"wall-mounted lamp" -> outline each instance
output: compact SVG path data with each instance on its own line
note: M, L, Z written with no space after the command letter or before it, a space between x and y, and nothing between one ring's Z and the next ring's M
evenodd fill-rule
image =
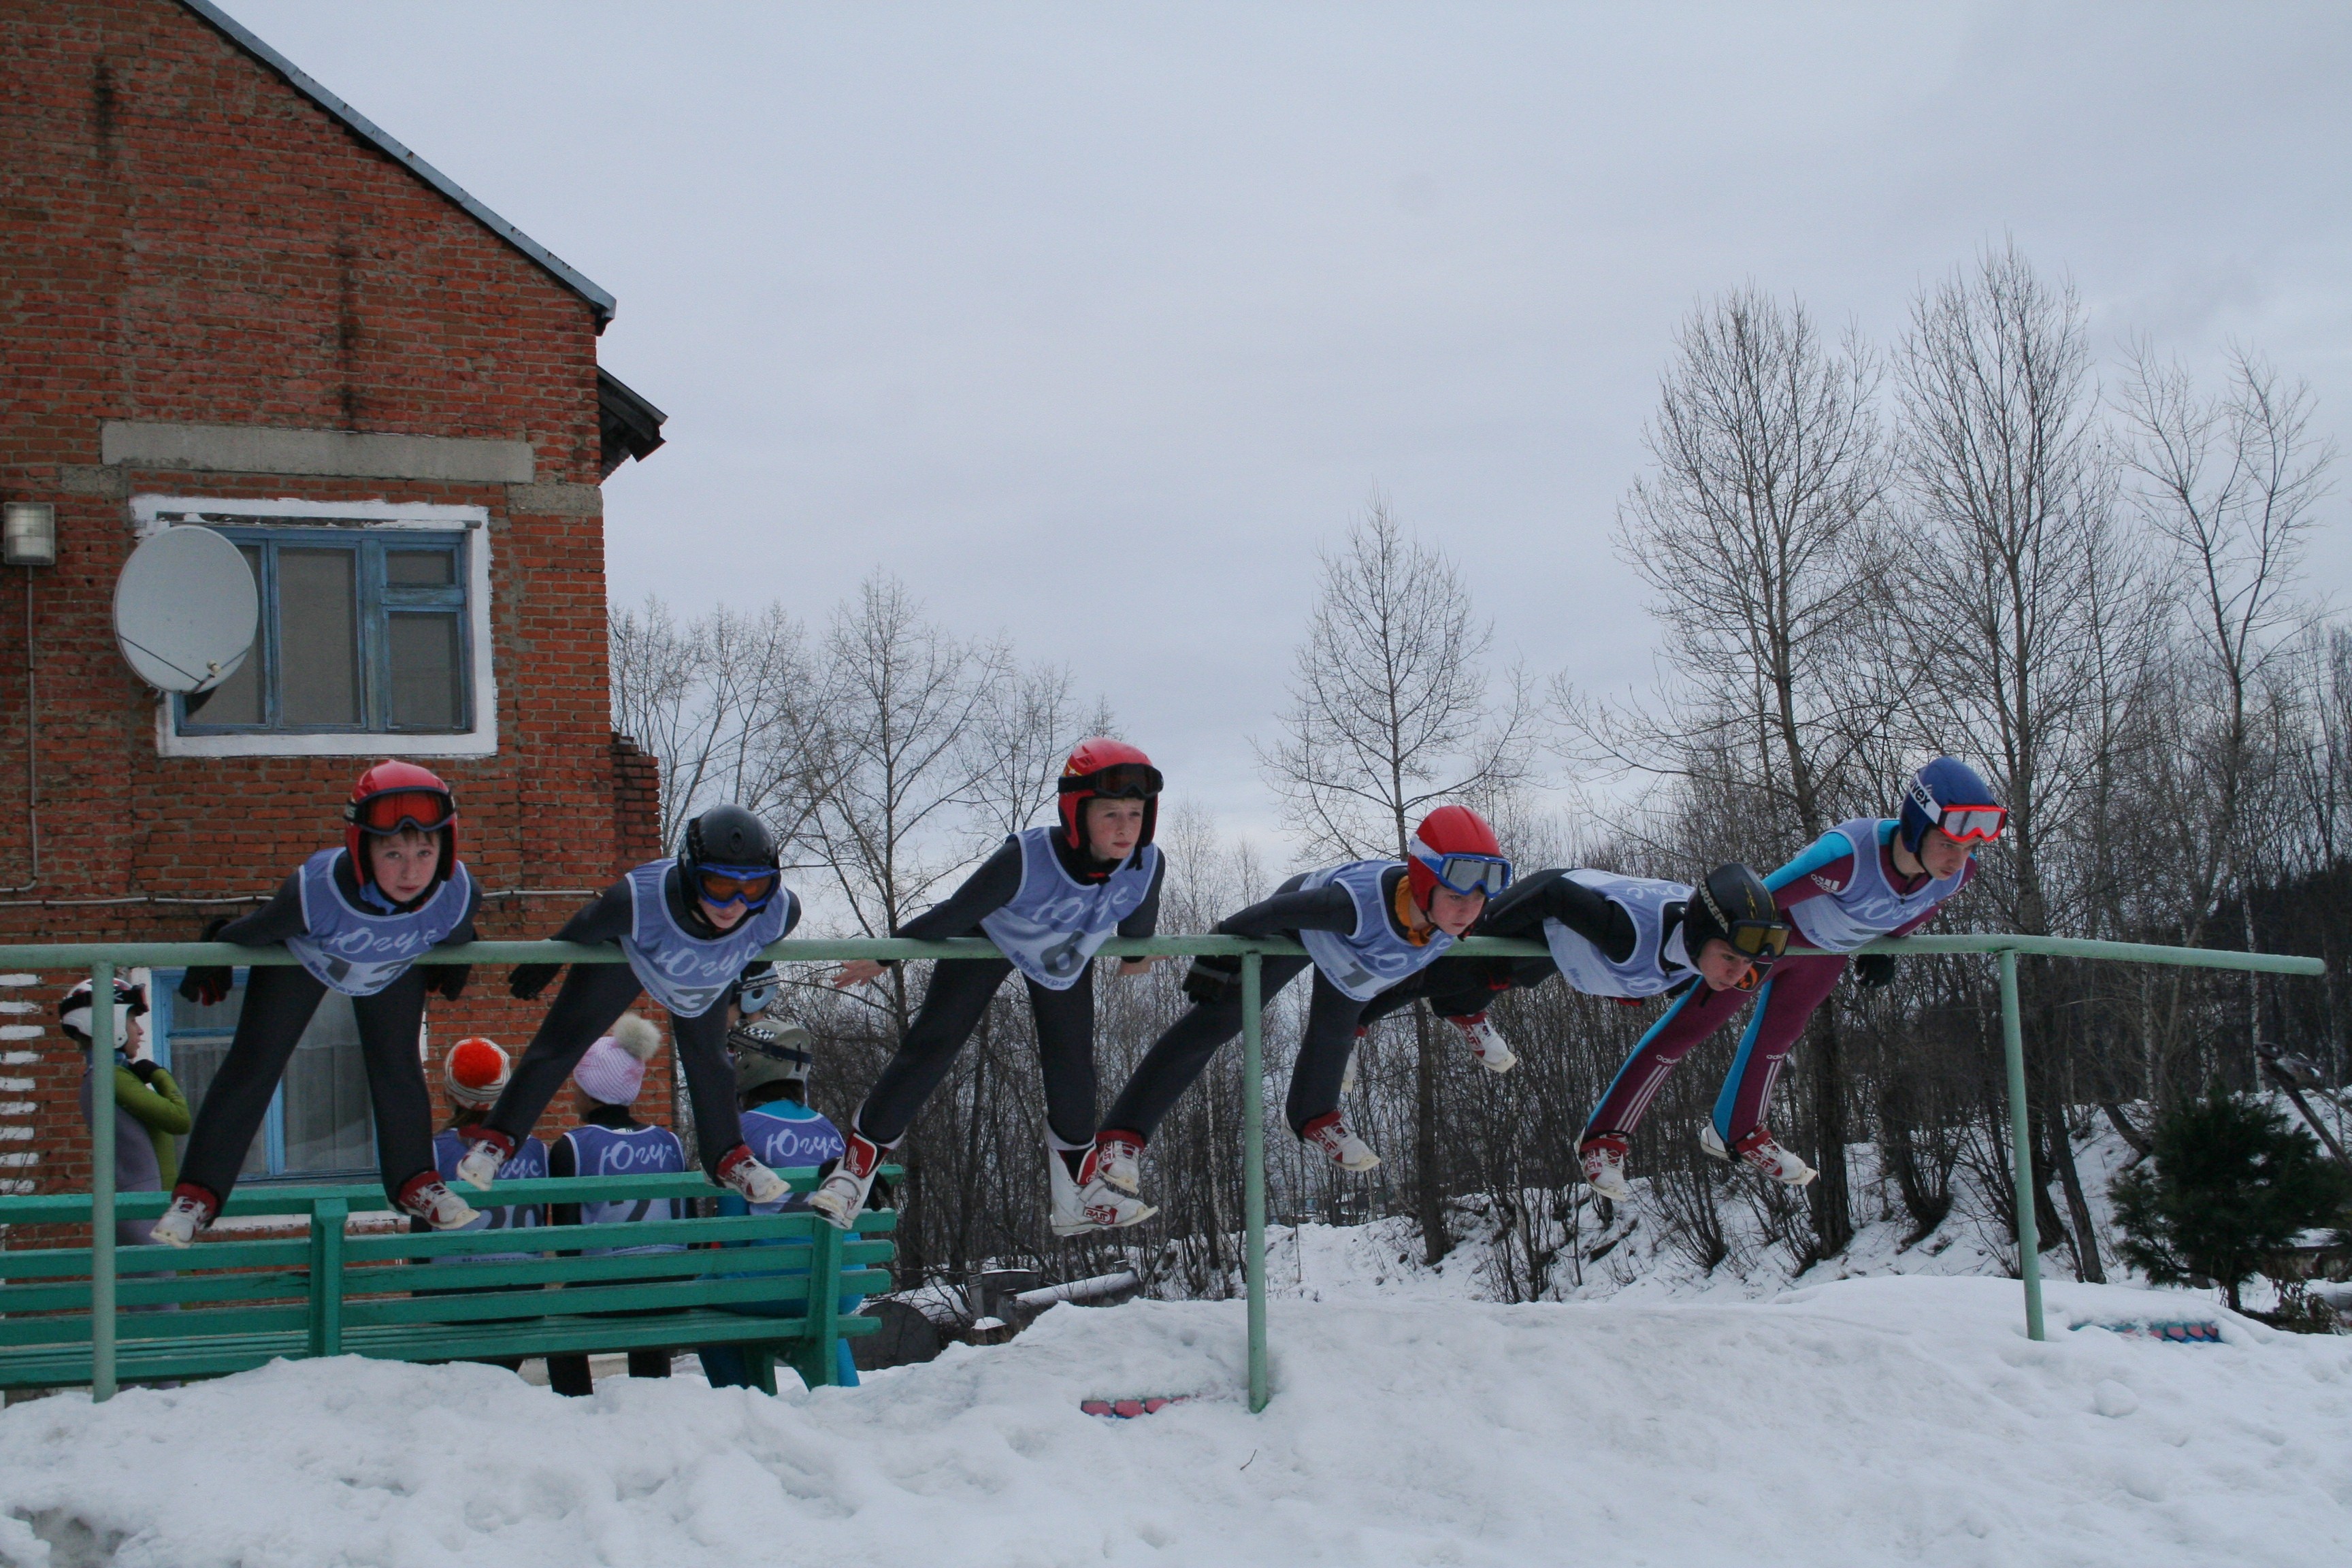
M50 503L10 501L0 507L0 562L16 566L54 566L56 563L56 529L54 506Z

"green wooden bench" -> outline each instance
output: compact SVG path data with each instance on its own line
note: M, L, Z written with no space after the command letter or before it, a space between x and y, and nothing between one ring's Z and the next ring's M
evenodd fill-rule
M869 1210L848 1235L806 1213L436 1234L346 1234L351 1215L389 1208L376 1186L275 1186L248 1183L230 1198L228 1216L279 1215L308 1224L308 1237L206 1241L193 1248L117 1247L117 1308L114 1319L116 1374L122 1382L209 1377L251 1369L275 1359L351 1354L424 1363L719 1344L742 1345L758 1384L772 1394L776 1363L791 1365L810 1387L836 1384L840 1341L877 1331L877 1321L841 1312L841 1298L887 1291L895 1213ZM0 1245L0 1388L58 1387L92 1384L91 1247L23 1246L13 1229ZM700 1173L505 1181L476 1204L525 1205L719 1195ZM89 1224L90 1195L0 1196L0 1226ZM556 1256L577 1248L685 1243L688 1252L633 1256ZM160 1216L163 1194L118 1194L121 1219ZM544 1247L521 1259L454 1263L472 1254L509 1254ZM789 1315L748 1315L728 1305L783 1305ZM780 1172L801 1192L815 1184L814 1170ZM805 1246L713 1248L719 1243L781 1242Z

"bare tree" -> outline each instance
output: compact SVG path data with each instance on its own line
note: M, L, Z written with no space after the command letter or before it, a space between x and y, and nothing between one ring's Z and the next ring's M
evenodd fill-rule
M1907 681L1934 750L1988 750L2010 809L1996 891L2013 929L2032 935L2051 932L2061 837L2082 829L2098 773L2103 697L2124 645L2157 627L2147 574L2115 526L2115 462L2102 432L2082 309L2071 286L2045 282L2012 243L1921 294L1896 361L1911 518L1903 565L1912 667ZM2065 1068L2055 1018L2044 1005L2035 1101L2041 1144L2064 1191L2074 1226L2066 1231L2084 1279L2102 1278L2095 1237L2066 1136L2058 1089Z
M1854 761L1883 724L1900 688L1875 679L1856 653L1872 640L1885 612L1877 521L1886 472L1874 403L1880 374L1871 353L1852 335L1839 350L1824 342L1805 309L1747 288L1696 309L1682 326L1645 442L1654 464L1620 508L1617 552L1657 594L1650 607L1665 629L1673 679L1647 709L1594 703L1560 678L1553 688L1577 761L1654 772L1728 766L1720 793L1741 799L1737 817L1758 846L1811 841L1827 827ZM1816 1015L1811 1045L1819 1180L1809 1194L1820 1246L1836 1252L1853 1234L1845 1163L1845 1089L1833 1006Z
M801 626L778 605L752 616L720 606L681 628L664 602L650 595L639 610L608 609L613 723L660 760L660 832L664 844L674 844L687 818L719 800L740 804L765 817L785 845L800 838L823 785L829 743L824 731L827 710Z
M900 581L879 574L863 584L856 599L837 609L825 645L824 687L833 706L827 785L817 801L807 832L820 861L829 870L855 929L866 935L887 935L972 855L966 814L984 762L971 744L992 685L1004 678L1001 647L968 644L929 620ZM900 1034L909 1016L904 971L891 973L889 1011Z
M1316 853L1358 858L1407 856L1409 835L1423 808L1447 798L1493 790L1525 773L1528 712L1524 683L1515 677L1500 710L1490 705L1485 660L1492 643L1491 624L1476 620L1467 585L1443 554L1408 540L1382 499L1376 498L1343 548L1323 554L1323 584L1307 639L1299 649L1280 740L1259 752L1263 772L1283 799L1287 818ZM1450 1247L1444 1223L1434 1053L1424 1009L1416 1005L1415 1164L1418 1214L1432 1262Z
M2280 667L2313 617L2294 593L2305 541L2326 490L2334 446L2309 432L2312 395L2305 384L2284 385L2269 364L2242 351L2231 357L2227 388L2216 397L2200 397L2184 366L2159 359L2144 341L2135 344L2119 405L2137 439L2129 459L2137 482L2133 498L2152 529L2172 544L2193 675L2171 713L2182 726L2167 760L2185 772L2180 809L2167 815L2178 842L2172 861L2188 878L2176 900L2186 919L2180 940L2200 944L2212 913L2242 890L2263 837L2250 808L2275 781L2284 757L2265 742L2264 688L2292 676ZM2240 898L2241 934L2251 940L2252 906ZM2258 1007L2259 989L2249 984L2250 1006Z
M1098 697L1090 707L1081 706L1075 695L1075 674L1066 667L1041 663L1017 672L1010 649L998 648L984 656L982 664L1002 674L983 683L980 708L967 737L967 754L972 779L970 803L980 831L1000 834L1016 833L1055 805L1061 770L1071 749L1083 738L1116 733L1116 721L1106 700Z

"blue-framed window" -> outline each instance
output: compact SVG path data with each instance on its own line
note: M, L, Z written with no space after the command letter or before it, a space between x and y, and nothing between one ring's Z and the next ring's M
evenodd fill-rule
M173 699L178 734L298 733L455 734L473 730L474 649L466 531L278 526L215 528L239 548L255 574L262 609L254 648L234 676L204 697Z
M240 1179L371 1177L377 1168L371 1104L351 999L330 990L298 1044L266 1118L241 1167ZM151 976L152 1057L173 1075L193 1107L199 1107L227 1051L243 1004L249 969L238 968L231 994L213 1006L201 1006L176 994L184 971L158 969Z

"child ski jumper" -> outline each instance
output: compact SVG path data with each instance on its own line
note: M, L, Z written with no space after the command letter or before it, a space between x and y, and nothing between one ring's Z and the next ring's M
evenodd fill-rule
M381 1177L396 1207L440 1230L465 1226L476 1214L445 1184L433 1162L431 1102L416 1049L426 992L457 999L467 979L465 966L413 967L437 944L470 942L480 891L457 855L455 799L441 778L415 764L385 760L361 775L345 807L345 845L311 855L261 910L208 925L204 938L250 946L282 945L299 958L299 966L252 966L233 1040L195 1118L173 1202L152 1233L154 1241L184 1247L218 1215L299 1040L329 988L351 997L369 1084ZM226 965L190 968L178 989L190 1001L215 1005L232 990L234 972Z
M756 1154L773 1169L821 1167L839 1159L846 1149L844 1136L828 1119L807 1105L814 1041L803 1027L746 1022L730 1032L745 1138ZM725 1243L724 1248L782 1249L764 1254L765 1260L786 1266L720 1275L728 1279L806 1277L807 1242L797 1239ZM698 1353L707 1380L714 1386L754 1386L750 1366L740 1345L705 1346ZM776 1204L753 1205L730 1194L719 1200L721 1216L786 1212L809 1207L809 1201L796 1194ZM743 1315L799 1318L806 1309L803 1301L780 1300L727 1304L724 1310ZM836 1380L841 1386L857 1386L858 1380L848 1341L836 1341ZM842 1313L854 1313L864 1303L862 1295L843 1295L837 1306Z
M852 1224L882 1157L903 1139L920 1106L941 1081L1002 983L1016 968L1023 973L1037 1033L1045 1090L1052 1229L1061 1237L1132 1226L1157 1211L1101 1182L1096 1156L1093 956L1108 939L1154 935L1165 867L1152 838L1162 775L1140 749L1099 736L1073 750L1059 782L1059 824L1016 832L944 902L894 930L893 936L926 941L986 934L1003 956L935 963L921 1008L850 1123L845 1157L812 1198L811 1207L838 1226ZM844 986L877 977L883 965L861 961L842 966L834 984ZM1143 973L1149 960L1123 963L1120 973Z
M1841 824L1765 880L1802 941L1825 953L1783 959L1764 984L1700 1143L1717 1158L1738 1158L1776 1181L1802 1187L1818 1173L1774 1139L1763 1123L1776 1072L1847 965L1847 952L1872 941L1905 936L1923 925L1974 875L1973 846L1997 838L2006 815L1981 777L1969 765L1947 755L1926 765L1912 777L1898 819L1859 819ZM1629 1138L1667 1073L1698 1043L1715 1032L1746 999L1740 993L1695 990L1685 994L1639 1042L1586 1125L1580 1146L1588 1184L1612 1199L1631 1195L1622 1174ZM1866 954L1856 969L1861 984L1881 985L1893 976L1892 956Z
M682 1143L671 1130L637 1121L632 1113L649 1060L660 1052L661 1037L655 1026L632 1012L615 1020L611 1034L597 1039L580 1056L572 1075L583 1099L583 1124L562 1134L549 1146L548 1174L559 1178L682 1173L688 1169ZM664 1221L677 1217L675 1199L620 1199L551 1205L551 1223L556 1226ZM594 1391L587 1353L548 1355L550 1386L558 1395L586 1396ZM627 1372L632 1378L666 1378L671 1374L672 1351L654 1347L627 1352ZM586 1248L587 1256L644 1256L685 1252L677 1242Z
M627 963L573 966L457 1170L460 1181L486 1191L584 1054L643 993L649 993L670 1012L677 1054L685 1068L702 1165L718 1181L757 1201L772 1201L785 1189L742 1143L725 1047L729 997L762 949L789 932L800 919L800 901L781 881L779 854L766 826L750 812L731 804L706 810L689 825L677 858L641 864L566 922L552 940L580 943L618 943ZM563 965L526 963L513 969L509 988L517 998L535 999Z
M1491 827L1469 807L1447 805L1432 812L1419 826L1410 861L1371 860L1349 862L1291 878L1272 897L1219 922L1217 934L1295 940L1308 950L1306 957L1268 956L1260 960L1262 1005L1310 965L1315 972L1307 1019L1289 1091L1286 1116L1295 1132L1348 1171L1369 1171L1379 1157L1344 1125L1338 1106L1358 1022L1369 1001L1434 963L1479 918L1488 896L1507 887L1511 870ZM1184 983L1194 1005L1155 1042L1106 1118L1096 1151L1104 1179L1125 1192L1139 1190L1140 1153L1160 1121L1197 1078L1215 1051L1243 1030L1239 957L1196 957Z
M1751 989L1783 952L1790 933L1762 880L1744 864L1729 863L1709 871L1697 886L1588 869L1546 869L1520 879L1490 905L1473 933L1481 937L1542 940L1549 951L1544 957L1486 960L1448 958L1378 998L1365 1010L1366 1024L1425 995L1435 1012L1464 1033L1483 1066L1507 1072L1517 1059L1484 1012L1497 993L1540 984L1557 973L1575 991L1634 1003L1705 982L1710 989Z
M457 1042L444 1058L444 1087L455 1109L451 1122L434 1140L435 1163L445 1182L455 1180L457 1168L472 1142L474 1130L510 1079L509 1055L492 1041L475 1036ZM545 1220L540 1205L485 1206L464 1229L524 1229L541 1226ZM498 1172L498 1181L546 1178L550 1173L548 1146L534 1138L525 1140ZM437 1256L435 1262L470 1263L520 1261L531 1255L520 1251Z

